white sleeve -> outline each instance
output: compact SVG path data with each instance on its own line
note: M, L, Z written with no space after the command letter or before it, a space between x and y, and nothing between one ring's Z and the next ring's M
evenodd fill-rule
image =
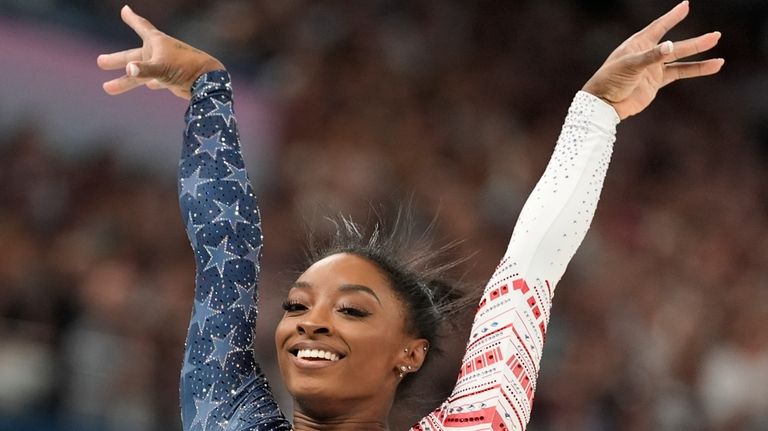
M437 410L420 421L412 430L524 430L529 420L539 367L555 286L563 274L568 263L585 236L594 214L612 151L618 117L614 109L602 100L585 92L578 92L571 105L552 157L543 175L526 202L515 227L507 250L499 266L485 288L472 328L458 381L449 399Z

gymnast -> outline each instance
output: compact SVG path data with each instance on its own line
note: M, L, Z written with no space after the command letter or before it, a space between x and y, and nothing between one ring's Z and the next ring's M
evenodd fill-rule
M346 219L338 223L336 236L313 252L310 264L291 286L283 306L284 313L274 336L282 382L294 399L293 424L283 415L254 356L254 332L258 313L256 299L262 240L260 213L242 159L230 77L223 64L215 58L165 34L126 6L121 11L122 18L143 40L142 47L99 56L96 63L104 70L125 70L125 75L102 84L108 94L117 95L141 86L166 90L189 101L178 180L181 212L197 266L194 302L180 377L181 413L184 430L387 430L390 411L400 386L425 364L453 295L443 276L419 261L403 257L398 237L375 227L367 230ZM665 34L688 15L689 3L684 1L619 45L574 97L549 164L523 208L503 258L482 293L456 384L450 396L410 430L524 430L529 420L553 295L557 284L590 225L612 153L617 123L646 109L661 88L677 80L717 74L724 62L721 58L687 62L679 60L712 49L721 37L717 31L678 42L661 41Z

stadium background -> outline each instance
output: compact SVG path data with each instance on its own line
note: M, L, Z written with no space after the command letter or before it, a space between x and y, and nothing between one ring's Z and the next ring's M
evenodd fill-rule
M673 5L668 0L364 1L135 0L131 6L163 30L219 57L234 75L236 104L248 166L261 200L266 238L258 343L263 364L284 401L273 359L272 334L283 290L302 262L303 224L323 226L322 215L340 211L365 219L372 202L388 204L413 198L418 216L425 221L439 213L439 236L463 240L462 253L475 253L466 270L468 281L483 284L501 255L520 208L548 159L570 99L618 42ZM0 0L0 431L122 431L179 429L177 379L192 301L193 262L176 204L175 169L180 148L184 103L169 94L140 90L116 99L101 93L101 83L115 75L96 69L96 54L134 47L139 41L119 20L120 2L108 0ZM768 422L768 3L763 0L693 0L691 16L669 35L675 40L718 29L725 35L713 55L727 58L721 75L667 87L648 111L621 124L612 165L593 227L558 288L530 430L767 430ZM449 390L457 369L464 334L459 330L448 339L449 352L430 373L432 390ZM409 401L395 406L392 429L406 428L424 407Z

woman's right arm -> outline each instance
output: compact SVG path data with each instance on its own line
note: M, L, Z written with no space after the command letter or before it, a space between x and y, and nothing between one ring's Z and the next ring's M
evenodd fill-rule
M257 313L257 286L262 244L261 221L256 199L245 170L232 103L232 93L229 74L222 69L201 75L192 87L190 105L186 115L184 142L179 170L179 203L196 262L196 279L194 308L188 332L180 384L182 418L185 429L224 430L258 429L287 430L291 427L278 408L265 377L255 360L253 344Z
M106 83L103 88L110 94L119 94L141 85L153 88L165 88L190 102L185 118L184 141L178 175L178 188L181 211L196 262L196 281L193 312L187 336L180 383L182 420L185 430L291 430L290 423L284 418L254 357L253 342L257 313L257 282L262 243L261 222L256 200L245 170L234 113L230 77L218 60L158 31L147 21L125 7L121 16L143 39L144 47L98 57L98 64L105 69L126 69L126 75Z

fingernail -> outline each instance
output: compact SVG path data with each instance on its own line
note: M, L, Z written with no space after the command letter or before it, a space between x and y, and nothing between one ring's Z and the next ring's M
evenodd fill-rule
M131 63L127 65L127 74L132 77L135 77L139 75L139 67L135 64Z
M666 41L660 44L660 51L662 55L666 55L670 54L673 50L673 42L671 41Z

